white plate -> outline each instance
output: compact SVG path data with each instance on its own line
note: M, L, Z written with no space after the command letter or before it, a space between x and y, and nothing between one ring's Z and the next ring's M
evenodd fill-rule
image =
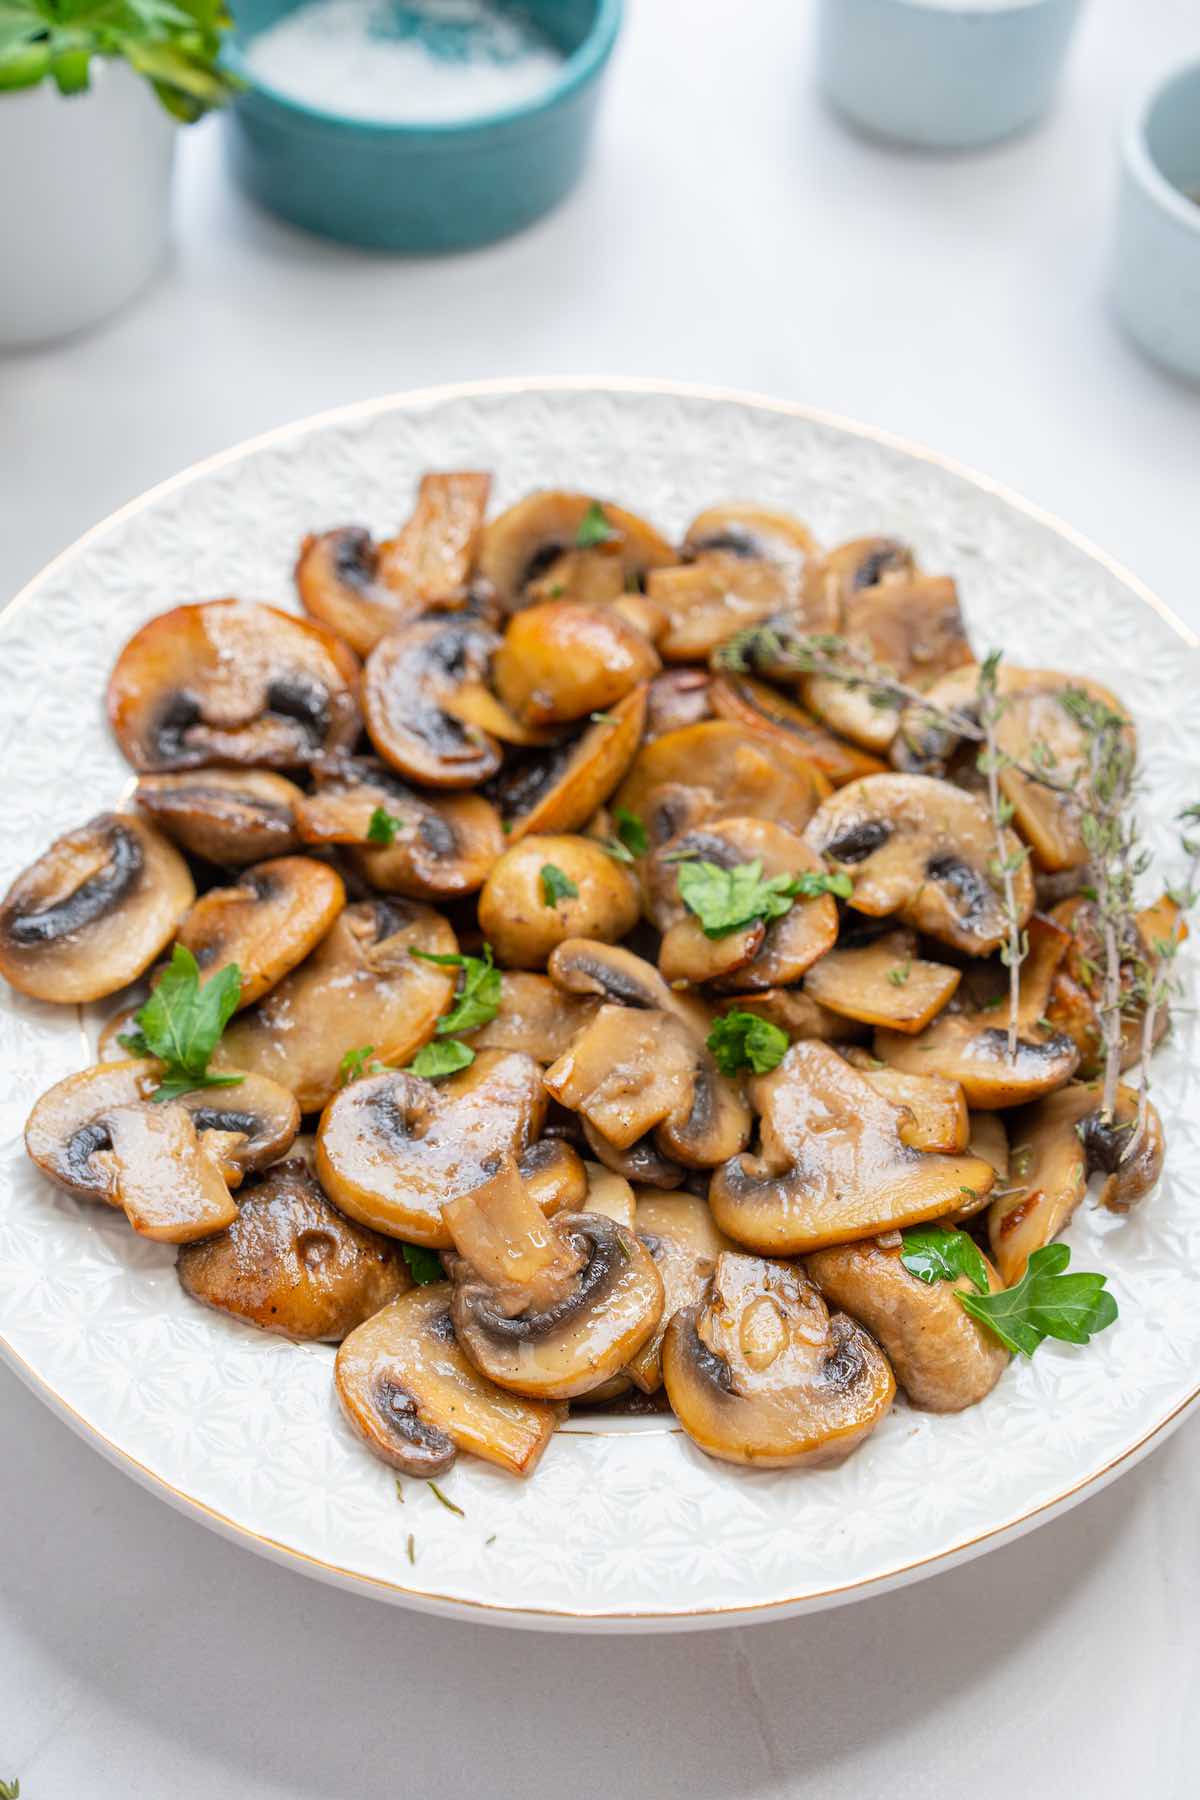
M34 1097L86 1058L75 1013L7 998L0 1005L0 1299L1 1349L30 1385L118 1464L193 1515L289 1565L429 1612L529 1626L627 1630L734 1623L827 1605L917 1577L1002 1541L1083 1497L1162 1440L1200 1394L1200 1140L1189 1076L1190 1014L1156 1065L1156 1093L1169 1127L1170 1173L1152 1202L1123 1222L1084 1206L1067 1234L1078 1266L1105 1269L1122 1310L1119 1323L1084 1350L1051 1344L1013 1368L983 1404L957 1417L929 1417L900 1404L864 1447L833 1473L738 1472L703 1458L664 1420L562 1432L527 1485L465 1458L444 1484L466 1517L446 1512L422 1485L408 1481L400 1504L392 1475L353 1440L332 1403L330 1348L288 1346L195 1306L178 1290L170 1250L133 1237L119 1217L52 1190L24 1159L20 1129ZM493 468L500 506L539 485L569 485L621 499L672 532L711 501L742 496L797 510L826 543L880 529L911 540L925 566L957 575L976 648L1002 646L1012 659L1092 674L1117 686L1143 731L1148 840L1169 847L1172 814L1193 797L1200 711L1195 642L1138 584L1067 531L999 490L920 451L839 421L751 398L627 382L495 383L382 400L294 426L197 467L125 509L49 567L0 620L0 885L61 831L113 802L129 777L109 738L101 704L109 666L127 635L151 614L183 601L228 594L292 605L291 565L305 530L359 520L384 534L406 513L418 473L429 467Z

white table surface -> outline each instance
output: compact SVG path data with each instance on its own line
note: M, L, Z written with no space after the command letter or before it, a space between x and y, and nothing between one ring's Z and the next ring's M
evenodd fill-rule
M880 149L844 131L812 93L808 9L794 0L633 0L590 173L567 207L517 240L456 260L404 263L325 246L258 214L229 188L216 124L184 135L173 263L133 311L86 341L0 362L0 598L90 524L151 483L236 440L317 409L388 390L490 374L606 372L691 379L791 396L925 441L1004 480L1095 538L1199 628L1200 396L1139 361L1108 320L1101 297L1116 123L1138 85L1200 44L1193 0L1092 0L1058 114L1031 138L965 159L935 159ZM1021 1542L917 1587L805 1620L689 1636L584 1641L431 1621L315 1584L232 1547L133 1486L0 1370L0 1776L20 1776L23 1800L364 1800L423 1792L543 1797L908 1796L1193 1795L1200 1756L1197 1517L1200 1512L1200 1427L1190 1426L1119 1485Z

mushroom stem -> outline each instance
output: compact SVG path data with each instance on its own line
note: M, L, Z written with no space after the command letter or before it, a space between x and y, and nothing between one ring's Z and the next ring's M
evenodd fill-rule
M442 1217L458 1251L497 1294L502 1305L511 1295L513 1313L529 1308L539 1313L559 1299L581 1266L581 1257L548 1225L545 1215L527 1191L514 1158L505 1157L493 1177L478 1188L444 1204Z

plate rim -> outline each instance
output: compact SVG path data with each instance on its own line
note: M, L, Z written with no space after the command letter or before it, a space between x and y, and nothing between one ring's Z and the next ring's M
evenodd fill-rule
M979 1533L909 1562L852 1581L772 1600L717 1607L596 1609L522 1607L462 1598L364 1573L318 1557L252 1529L174 1485L102 1432L34 1368L0 1329L0 1356L37 1398L115 1466L190 1518L295 1572L437 1616L536 1629L629 1631L641 1626L662 1631L735 1625L788 1617L880 1594L969 1560L1058 1516L1104 1487L1166 1440L1200 1401L1200 1382L1130 1444L1076 1483ZM971 466L902 435L824 409L739 388L657 378L598 375L503 377L437 384L393 392L324 409L262 432L195 462L130 499L91 526L42 566L0 609L0 635L43 585L116 525L152 507L165 496L214 471L297 437L391 412L415 412L454 401L542 392L627 393L730 404L797 419L895 450L947 472L1048 529L1096 562L1162 619L1188 649L1200 649L1200 637L1138 576L1061 518Z

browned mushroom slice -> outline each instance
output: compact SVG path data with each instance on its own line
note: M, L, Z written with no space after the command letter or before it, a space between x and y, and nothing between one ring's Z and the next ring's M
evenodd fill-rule
M505 842L497 810L478 794L418 793L376 759L341 756L322 759L314 768L315 792L300 798L296 811L298 829L306 843L350 845L350 860L366 882L378 890L417 899L448 899L476 891L501 853ZM380 832L378 813L386 815Z
M448 922L428 908L408 901L383 899L347 906L311 955L257 1004L232 1020L213 1056L213 1070L246 1069L270 1076L294 1092L303 1112L319 1110L338 1088L344 1057L368 1045L380 1061L396 1064L406 1062L432 1037L438 1017L451 1005L456 972L413 957L413 948L439 955L455 955L458 943Z
M777 1069L748 1083L751 1099L761 1118L759 1152L736 1156L714 1173L708 1196L717 1225L740 1243L766 1254L791 1255L943 1216L957 1205L964 1190L988 1191L995 1178L990 1165L969 1156L925 1154L905 1143L902 1129L913 1115L888 1100L829 1046L803 1041L791 1047Z
M633 1187L628 1180L598 1162L588 1162L584 1164L587 1180L587 1191L583 1203L572 1210L606 1217L630 1231L634 1230L636 1205Z
M485 684L499 638L485 623L465 615L425 618L382 639L366 662L363 679L363 708L367 729L377 752L405 778L433 787L468 788L496 773L502 756L496 739L476 725L463 722L449 710L457 688Z
M867 1027L823 1007L800 987L770 989L763 992L718 998L717 1007L722 1013L731 1010L746 1011L764 1018L785 1032L791 1041L810 1038L826 1042L850 1043L868 1037Z
M632 582L640 583L647 570L676 561L674 550L647 522L620 507L604 502L598 522L611 534L593 545L577 543L582 528L598 503L587 495L556 490L533 493L494 519L484 530L479 557L479 573L491 583L505 607L513 611L525 601L530 584L544 577L543 597L558 598L553 589L561 586L564 597L592 600L609 598ZM589 579L598 573L598 584Z
M296 828L296 806L304 797L300 788L283 776L262 770L212 770L141 776L134 796L137 806L151 817L158 827L190 854L219 865L238 867L294 851L301 844Z
M16 877L0 905L0 973L15 989L39 999L64 1003L97 1000L115 992L139 976L169 942L196 894L191 876L180 853L155 828L135 815L104 813L54 841L38 859Z
M691 561L713 554L727 555L745 561L766 562L803 573L819 554L818 546L808 527L792 514L753 503L724 502L704 510L693 519L686 532L682 548L685 559Z
M214 971L235 962L241 971L240 1007L249 1006L266 994L323 939L346 902L343 880L333 870L309 857L278 858L245 871L233 887L209 889L192 907L179 929L178 941L193 953L201 971Z
M644 875L652 919L663 934L658 967L667 981L710 982L744 993L793 983L837 942L838 916L835 902L828 893L796 897L783 916L768 922L758 919L722 937L711 937L685 906L678 883L685 858L695 858L724 869L759 863L764 879L823 874L825 866L800 838L779 824L755 818L727 818L683 834L649 858Z
M652 571L647 578L647 596L665 614L666 626L657 643L664 661L680 663L703 661L738 632L782 614L790 619L802 596L801 572L715 550L693 562Z
M915 571L916 565L911 549L898 540L883 535L852 540L835 547L808 567L805 585L811 599L819 598L840 622L849 601L865 590L876 590L895 582L905 584Z
M1055 1029L1068 1033L1080 1050L1079 1074L1086 1079L1102 1073L1104 1052L1101 1012L1106 956L1102 916L1096 903L1080 895L1055 905L1050 921L1066 933L1065 949L1042 1002L1041 1013ZM1121 1069L1127 1069L1141 1059L1144 1012L1136 994L1149 966L1157 965L1159 945L1170 941L1177 928L1178 907L1166 896L1141 912L1122 930L1120 944L1120 991ZM1156 1016L1155 1043L1161 1039L1169 1022L1168 1008L1160 1007Z
M884 1419L894 1399L895 1383L885 1356L867 1333L844 1314L830 1315L816 1287L794 1266L733 1253L721 1254L705 1299L679 1311L670 1322L662 1348L662 1370L669 1400L685 1431L701 1450L720 1460L763 1467L826 1466L839 1462Z
M619 1373L655 1330L664 1303L663 1284L652 1258L630 1229L597 1212L560 1213L548 1221L529 1197L511 1159L484 1185L447 1203L444 1216L462 1262L457 1263L453 1315L457 1337L476 1366L503 1388L538 1399L569 1399L592 1391Z
M616 796L617 802L643 820L653 846L661 845L685 830L716 819L738 816L774 821L798 831L809 821L830 790L826 779L801 752L777 737L720 719L664 734L642 748Z
M290 769L305 768L318 753L353 743L361 725L355 693L360 665L350 649L324 627L266 606L229 599L178 607L149 621L128 641L114 668L108 690L108 715L125 756L138 771L169 771L224 764Z
M653 678L649 685L644 739L648 742L671 732L703 721L711 717L713 709L709 698L710 680L707 671L685 667L667 669Z
M884 1065L863 1050L848 1046L843 1053L850 1064L859 1070L875 1091L912 1116L899 1127L902 1140L913 1149L957 1154L969 1150L971 1133L970 1120L963 1091L959 1083L940 1076L928 1074L907 1074Z
M296 570L297 587L305 609L337 633L365 658L383 636L429 609L448 610L465 604L487 504L491 476L468 472L424 475L420 483L415 511L395 539L376 544L365 530L352 526L305 538Z
M989 872L996 857L995 830L987 808L973 796L930 777L884 774L866 777L842 788L823 802L804 833L807 843L855 881L850 906L873 917L896 914L905 922L969 954L987 956L1005 940L1008 928L1002 897ZM1026 862L1012 876L1020 923L1026 923L1034 907L1033 879ZM1020 851L1019 840L1009 830L1004 833L1006 856Z
M560 1138L544 1137L531 1144L517 1156L517 1169L528 1194L547 1217L559 1212L585 1210L589 1192L589 1167L572 1145Z
M370 1228L433 1248L447 1248L452 1240L442 1218L442 1203L482 1183L489 1163L499 1155L517 1156L538 1137L547 1109L539 1065L522 1053L480 1052L471 1065L438 1084L401 1070L362 1079L341 1090L326 1108L318 1130L316 1164L323 1188L342 1211Z
M902 1245L869 1240L816 1251L806 1259L806 1268L829 1303L843 1309L871 1331L886 1353L897 1379L913 1405L934 1412L956 1412L982 1401L997 1383L1009 1361L1009 1353L990 1332L967 1313L956 1297L959 1291L976 1291L969 1277L927 1283L909 1272L901 1260ZM1002 1286L997 1272L984 1260L991 1292Z
M916 1037L892 1030L877 1030L874 1042L875 1054L892 1067L910 1074L939 1075L962 1085L969 1107L985 1110L1025 1104L1064 1085L1077 1068L1080 1053L1070 1038L1059 1032L1046 1033L1040 1026L1020 1029L1014 1058L1009 1056L1006 1014L1000 1010L958 1010L953 1003Z
M464 1034L464 1041L476 1049L521 1050L545 1065L553 1062L565 1051L578 1031L592 1019L599 1005L595 999L568 995L545 975L507 969L502 973L499 1007L496 1018L473 1032Z
M612 609L591 607L565 600L528 607L511 617L493 662L493 677L499 699L524 723L537 727L568 724L614 705L659 670L659 659L647 637Z
M710 707L715 716L779 737L799 751L837 787L868 774L884 771L885 766L880 759L834 736L814 716L766 682L726 670L713 676L708 692Z
M335 1365L335 1389L347 1421L375 1454L406 1475L433 1479L449 1470L459 1450L475 1454L519 1476L532 1473L561 1416L555 1407L521 1399L499 1389L475 1368L457 1344L450 1312L452 1290L447 1282L415 1288L356 1328L339 1347Z
M340 1341L355 1327L406 1292L413 1285L398 1245L347 1220L328 1202L303 1159L276 1164L256 1185L239 1196L237 1216L221 1234L181 1249L176 1270L184 1290L196 1300L269 1332L302 1341Z
M948 1223L957 1224L974 1216L999 1197L1008 1184L1009 1168L1009 1151L1008 1136L1004 1121L999 1112L969 1112L969 1135L967 1148L970 1154L988 1163L995 1172L996 1186L988 1192L980 1193L958 1205L948 1217Z
M633 1184L642 1184L664 1190L677 1189L684 1181L686 1172L681 1165L662 1154L650 1134L623 1148L613 1145L584 1118L582 1128L585 1143L600 1163Z
M637 1190L635 1222L639 1239L654 1259L663 1283L665 1299L661 1318L650 1339L631 1359L627 1370L638 1387L645 1393L655 1393L662 1385L662 1342L671 1319L681 1308L700 1303L720 1255L737 1247L716 1227L706 1201L694 1193L667 1193L644 1187Z
M498 961L509 967L536 969L544 966L551 952L567 938L581 937L615 943L632 929L639 916L638 888L630 872L593 840L584 836L528 834L507 849L492 868L478 900L479 928L493 945Z
M590 820L622 779L637 750L645 715L646 688L637 688L576 737L549 751L515 759L492 785L492 793L506 819L511 842L529 833L563 833L577 831Z
M911 1034L922 1031L950 1000L961 980L961 970L916 956L915 934L894 930L865 943L831 950L807 973L804 990L815 1001L830 1010L856 1020Z

